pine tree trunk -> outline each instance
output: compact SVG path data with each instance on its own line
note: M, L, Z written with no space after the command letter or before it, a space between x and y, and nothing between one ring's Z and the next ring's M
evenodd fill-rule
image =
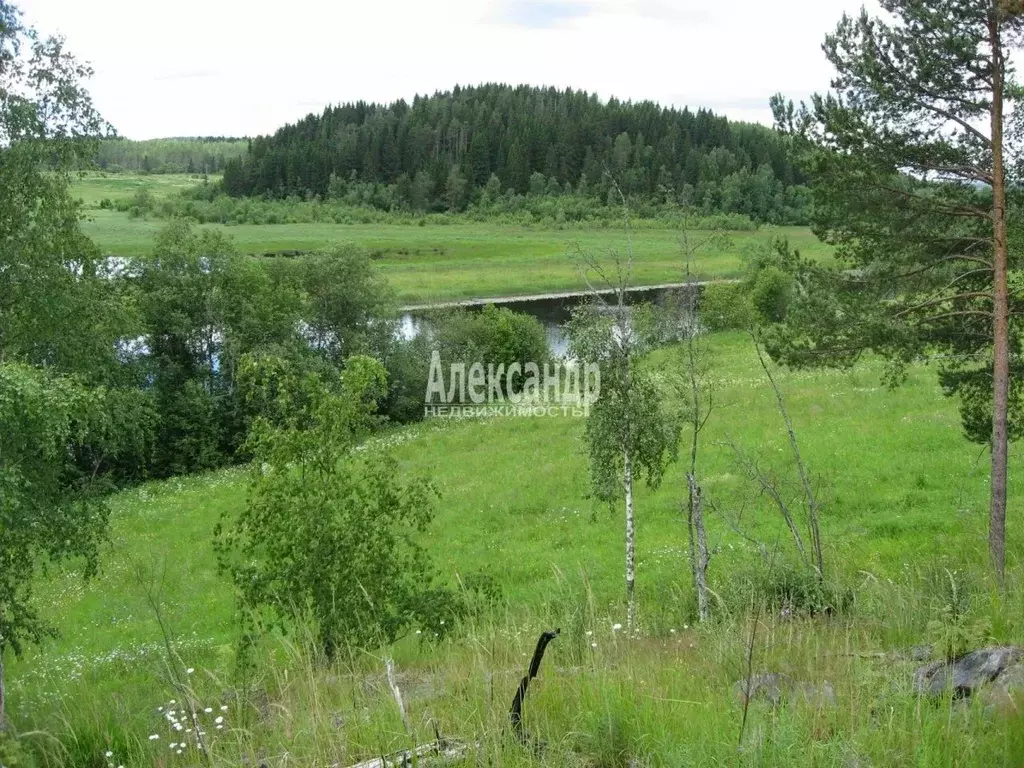
M707 543L707 537L703 514L702 492L692 473L687 475L690 491L690 515L694 535L691 541L691 553L695 586L698 604L698 614L701 622L707 621L710 617L709 593L706 575L710 560L710 555Z
M1002 53L998 14L992 13L990 23L990 38L993 60L993 94L991 114L991 124L993 159L993 213L994 235L993 271L993 402L991 483L989 544L991 561L999 584L1003 585L1005 566L1005 522L1007 494L1009 355L1008 263L1005 174L1003 154L1003 97L1005 64Z
M626 524L626 584L627 606L627 630L632 633L635 623L635 598L634 594L635 574L635 528L633 498L633 482L630 452L627 448L624 457L624 481Z

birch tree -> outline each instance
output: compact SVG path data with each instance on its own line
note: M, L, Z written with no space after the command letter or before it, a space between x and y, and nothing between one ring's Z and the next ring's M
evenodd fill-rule
M586 428L592 489L596 497L612 505L622 502L625 515L625 572L627 628L631 632L636 626L636 552L635 489L638 481L645 481L651 489L658 487L668 464L676 458L680 429L678 419L665 408L662 394L650 369L641 363L641 359L652 347L658 336L655 308L647 304L629 306L627 301L632 263L631 238L627 219L627 250L625 254L610 249L605 260L583 252L577 252L578 263L591 288L591 300L575 312L569 326L570 354L579 361L599 364L601 374L600 396L590 407Z

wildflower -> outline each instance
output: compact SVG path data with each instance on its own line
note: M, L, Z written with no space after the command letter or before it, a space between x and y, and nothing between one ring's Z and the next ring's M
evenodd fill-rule
M596 642L592 642L591 644L591 648L594 649L598 648L597 647L597 643Z
M228 706L226 705L222 705L220 708L221 711L225 711L225 713L228 709Z
M669 630L671 634L675 634L676 632L677 631L673 628Z
M178 744L177 742L173 742L169 744L169 748L172 749L173 749L177 748Z
M612 626L613 631L618 631L622 629L622 627L621 623L617 623Z
M220 724L224 722L224 717L222 716L218 716L215 720L215 724Z
M111 758L113 756L113 752L112 751L107 751L105 754L106 759L107 758Z
M186 674L190 675L194 673L194 668L190 668L192 667L188 668L187 667Z
M219 724L217 726L216 724L216 729L219 730L223 729L223 725Z
M208 714L213 712L211 711L213 711L211 707L206 707L204 710L204 712Z
M587 630L585 634L588 638L589 637L593 635L593 631L591 630Z
M149 741L154 741L159 739L159 734L153 734L149 736Z
M182 749L178 749L177 751L176 749L176 754L181 755L182 753Z

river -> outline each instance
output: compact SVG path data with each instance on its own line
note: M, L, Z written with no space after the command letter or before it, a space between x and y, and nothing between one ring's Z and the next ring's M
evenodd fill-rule
M544 328L552 354L558 357L565 356L568 346L565 325L571 317L573 309L589 299L590 293L567 292L535 295L485 299L473 299L433 304L413 305L402 309L400 334L407 339L416 337L429 322L431 314L448 309L462 308L472 311L481 309L488 304L493 304L536 317ZM627 301L631 304L647 303L662 304L686 288L686 284L667 284L655 286L643 286L628 290ZM614 301L614 293L602 292L606 300Z

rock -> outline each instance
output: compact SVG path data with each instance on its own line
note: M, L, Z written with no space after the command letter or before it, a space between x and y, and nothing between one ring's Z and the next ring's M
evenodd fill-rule
M834 688L830 682L825 681L818 685L807 683L799 683L796 688L806 704L814 708L819 709L835 706L836 702L836 696Z
M750 678L749 682L745 679L734 682L733 689L741 705L747 701L764 701L773 707L781 704L785 699L797 696L810 706L818 708L833 706L836 702L835 690L831 683L826 681L819 684L793 681L789 676L783 673L759 673Z
M987 706L1007 715L1014 715L1024 710L1024 659L1016 664L1007 668L996 677L992 684L982 695Z
M913 646L910 650L909 656L912 661L925 662L932 658L934 651L932 645L927 644Z
M940 696L951 690L956 697L967 697L990 684L1009 668L1013 667L1020 661L1024 661L1024 648L1009 646L992 646L968 653L949 663L940 661L921 667L915 672L914 687L919 694L934 696Z
M741 704L755 700L764 700L774 706L778 705L782 700L784 695L792 690L793 682L788 676L782 673L759 673L735 682L733 688Z

